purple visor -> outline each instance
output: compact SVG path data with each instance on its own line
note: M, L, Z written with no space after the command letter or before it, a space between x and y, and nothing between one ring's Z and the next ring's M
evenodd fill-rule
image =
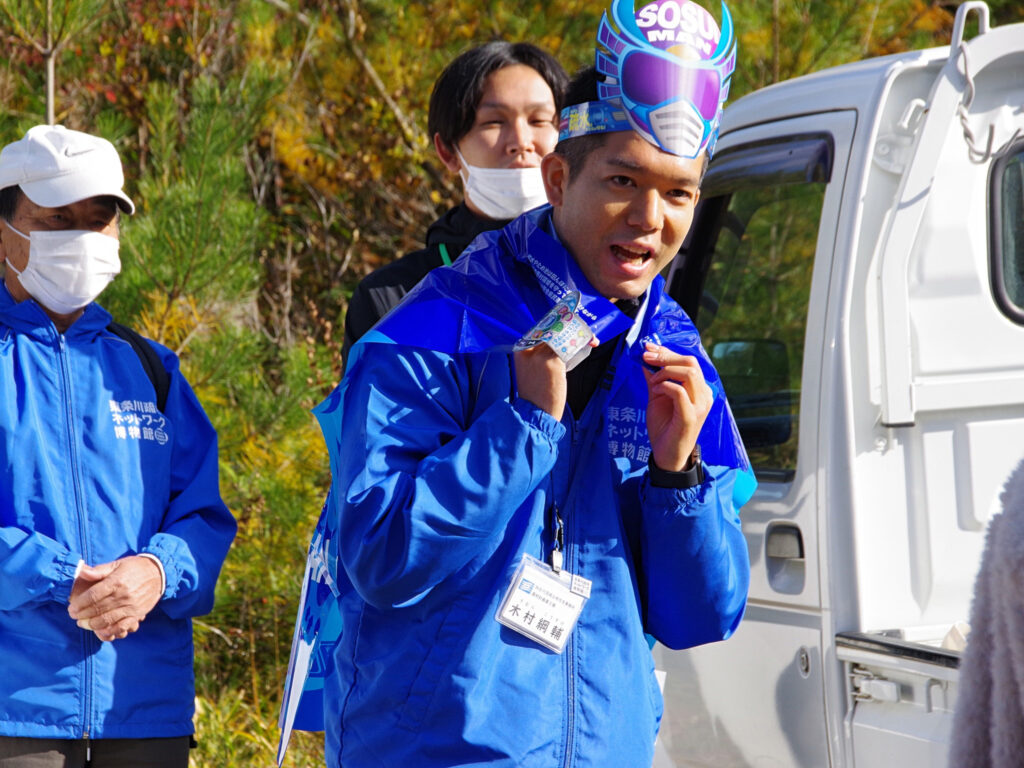
M705 121L711 122L716 117L720 108L721 78L716 68L695 68L691 62L685 62L673 55L635 49L627 52L620 63L621 87L630 100L638 104L654 106L679 99L681 94L691 103Z

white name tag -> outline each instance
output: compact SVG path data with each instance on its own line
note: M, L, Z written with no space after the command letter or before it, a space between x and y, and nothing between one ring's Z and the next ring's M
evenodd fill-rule
M497 621L524 636L560 654L577 622L591 589L591 581L563 570L556 572L547 564L525 553L496 615Z

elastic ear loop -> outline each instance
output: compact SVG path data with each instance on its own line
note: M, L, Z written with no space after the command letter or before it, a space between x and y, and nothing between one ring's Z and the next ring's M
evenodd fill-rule
M25 240L31 241L30 237L14 227L9 220L4 219L4 222L10 230ZM23 272L13 267L9 260L5 260L5 264L6 268L10 269L16 276L20 277Z

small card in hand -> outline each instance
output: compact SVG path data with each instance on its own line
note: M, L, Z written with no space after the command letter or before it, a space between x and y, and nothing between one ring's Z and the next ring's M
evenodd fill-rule
M580 299L579 292L572 292L563 297L555 305L531 330L514 345L514 350L518 351L530 348L542 343L547 343L566 364L566 369L570 370L584 360L590 352L590 342L594 335L587 324L576 312Z

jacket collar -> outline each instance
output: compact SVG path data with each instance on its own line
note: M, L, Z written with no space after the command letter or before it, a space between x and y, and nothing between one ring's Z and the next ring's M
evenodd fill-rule
M17 303L10 293L4 280L0 278L0 323L8 326L18 333L23 333L40 338L52 338L59 335L55 325L40 305L32 298ZM111 314L94 302L87 305L83 313L67 330L64 334L66 338L86 338L95 336L104 329L112 320Z

